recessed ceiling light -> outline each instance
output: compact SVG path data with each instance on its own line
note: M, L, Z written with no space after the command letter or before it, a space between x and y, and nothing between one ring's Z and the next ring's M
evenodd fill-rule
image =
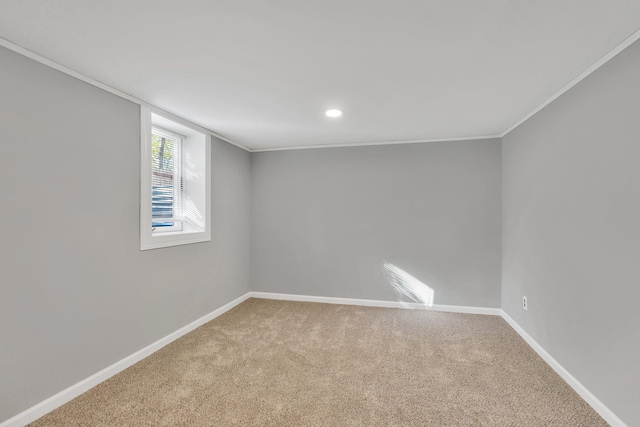
M325 114L329 117L339 117L342 115L342 111L341 110L333 109L329 109L331 110L327 110Z

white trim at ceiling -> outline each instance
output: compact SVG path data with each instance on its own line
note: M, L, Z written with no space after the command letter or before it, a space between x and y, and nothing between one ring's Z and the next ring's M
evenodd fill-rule
M153 111L173 120L187 124L202 132L208 133L217 138L244 150L250 152L260 152L302 149L333 148L366 146L445 142L502 138L526 121L563 94L579 83L614 57L635 42L640 39L640 28L623 41L588 68L526 115L500 134L479 136L397 141L386 141L340 144L315 145L258 149L250 149L222 135L163 110L135 97L75 71L5 39L0 37L0 45L6 48L57 70L97 87L135 103L149 108Z
M603 56L595 63L580 74L554 94L525 116L519 120L498 136L501 138L505 136L544 108L556 99L572 88L598 69L618 54L635 42L640 39L640 29L638 29L613 49Z
M214 137L233 145L246 151L251 151L250 149L228 138L213 131L155 106L133 96L71 69L29 50L22 47L10 41L0 37L0 45L10 50L43 64L101 89L139 105L147 107L153 112L184 125L195 129L203 133L211 134Z
M501 138L501 135L486 135L482 136L461 137L449 138L428 139L414 140L386 141L375 142L355 143L336 144L318 145L283 147L276 148L254 149L250 152L262 152L305 149L326 148L336 148L355 147L366 146L389 145L407 144L428 143L448 142L459 141L477 140L488 139Z

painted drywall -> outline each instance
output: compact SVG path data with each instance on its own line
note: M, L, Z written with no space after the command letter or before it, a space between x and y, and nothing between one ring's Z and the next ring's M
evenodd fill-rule
M22 411L165 336L250 290L249 259L250 153L214 139L212 149L212 242L140 252L139 234L140 113L137 105L0 47L0 136L2 140L2 166L0 170L0 222L3 226L0 248L0 422Z
M412 276L433 290L435 304L489 307L500 307L501 243L501 141L493 139L457 142L298 150L252 153L252 195L251 236L252 290L257 291L335 297L399 301L413 301L395 290L393 272L385 269L385 263L391 264Z
M640 299L640 89L640 43L635 43L579 84L538 113L503 139L503 273L502 308L514 319L565 368L628 425L640 425L640 368L640 311L637 306ZM521 309L522 295L528 296L528 311Z

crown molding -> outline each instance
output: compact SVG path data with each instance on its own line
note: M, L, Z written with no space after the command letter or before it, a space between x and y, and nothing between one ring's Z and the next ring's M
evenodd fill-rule
M209 134L216 138L249 152L252 150L228 138L209 129L155 106L128 93L119 90L99 81L73 70L43 56L22 47L10 41L0 37L0 46L4 47L10 50L61 72L84 82L139 105L147 107L153 112L175 121L182 123L201 132Z
M10 41L0 37L0 45L8 49L101 89L142 106L146 106L154 112L176 121L182 122L214 137L251 153L258 152L281 151L304 149L359 147L366 146L429 143L491 139L504 137L555 100L586 78L640 38L640 29L638 29L592 65L531 111L500 134L463 137L441 138L410 140L384 141L340 144L325 144L302 146L252 149L236 142L231 139L212 130L197 124L157 107L130 94L126 93L71 69L34 52L24 48Z
M450 142L460 141L479 140L501 138L501 135L484 135L480 136L459 137L447 138L437 138L429 139L409 140L387 141L368 142L356 143L335 144L298 146L271 148L257 149L252 149L251 152L259 152L282 151L306 149L333 148L359 147L366 146L391 145L427 143Z
M533 110L504 131L498 136L502 138L515 129L544 108L565 93L582 81L636 41L640 39L640 29L638 29L623 41L580 74Z

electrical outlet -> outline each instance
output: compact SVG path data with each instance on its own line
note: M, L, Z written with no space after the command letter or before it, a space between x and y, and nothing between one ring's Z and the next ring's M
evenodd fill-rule
M522 298L522 306L524 310L528 310L528 303L527 298L528 297L524 296Z

